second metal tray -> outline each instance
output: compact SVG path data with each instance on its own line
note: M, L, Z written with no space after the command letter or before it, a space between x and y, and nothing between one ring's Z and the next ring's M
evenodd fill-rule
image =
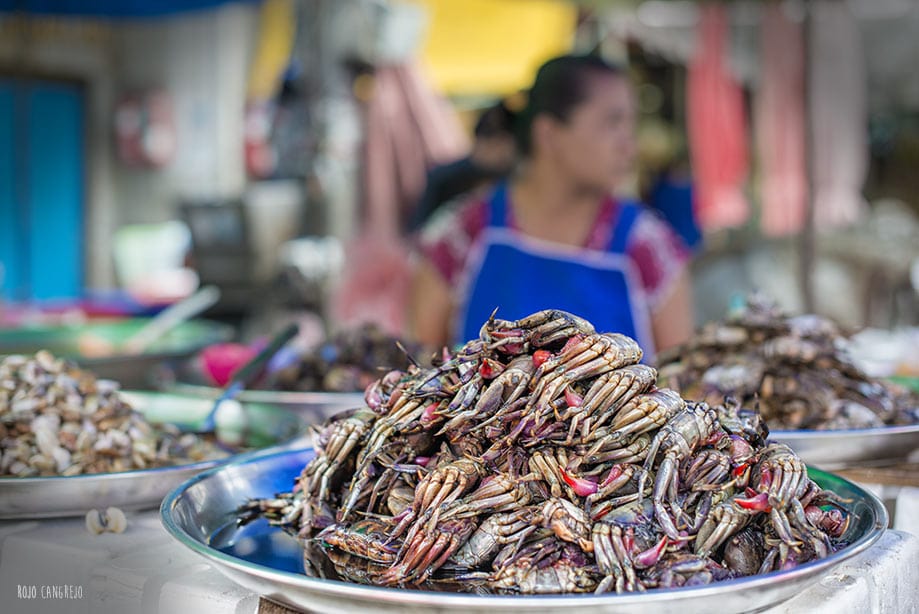
M249 403L243 405L247 421L241 453L223 458L172 466L114 473L19 478L15 477L0 477L0 519L24 519L83 515L90 509L114 506L127 510L155 509L169 491L186 480L203 471L233 460L254 450L276 450L291 446L306 445L305 426L301 418L287 409L276 405ZM177 423L194 424L203 419L213 404L209 401L161 393L126 392L125 397L152 423Z
M770 438L787 444L809 465L827 469L838 469L859 466L870 466L887 465L906 461L910 455L919 450L919 424L913 425L881 427L869 429L833 430L818 431L810 430L788 431L771 431Z

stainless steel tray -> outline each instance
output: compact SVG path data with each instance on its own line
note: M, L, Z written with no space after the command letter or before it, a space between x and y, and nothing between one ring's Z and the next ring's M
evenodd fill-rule
M156 370L165 364L175 364L197 352L208 345L229 340L234 330L228 325L199 319L182 323L153 343L145 352L135 355L119 353L96 357L85 356L80 351L80 340L86 337L100 338L117 345L127 339L149 322L149 318L130 318L119 320L100 320L72 326L46 326L0 329L0 355L13 354L32 354L44 348L57 356L69 358L99 377L118 381L124 388L137 389L151 389L154 384Z
M63 477L54 476L25 478L0 477L0 519L37 518L84 515L89 509L115 506L126 510L155 509L168 492L184 481L203 471L233 460L256 449L276 451L291 446L306 445L304 421L288 410L275 405L250 403L242 405L247 419L241 453L225 458L175 466L115 473L91 474ZM194 424L202 420L212 406L211 401L160 393L126 392L129 402L152 423L172 423Z
M858 466L885 465L900 462L905 462L910 455L919 449L919 424L913 425L883 427L868 429L813 431L771 431L770 439L787 443L809 465L829 469L837 469Z
M296 476L312 456L311 449L256 455L201 474L177 488L165 498L160 510L164 526L176 540L202 556L227 577L247 589L284 604L314 612L550 612L565 611L691 613L716 611L722 614L760 610L793 597L839 563L866 550L881 536L889 520L880 500L850 481L815 469L809 473L814 480L853 502L848 505L852 518L846 535L851 545L825 559L805 564L792 570L717 583L709 586L651 591L635 594L507 596L440 592L375 587L304 576L300 547L292 537L260 520L240 528L235 525L235 510L250 497L267 497L290 489Z
M339 393L331 392L304 392L249 389L241 392L237 398L244 402L277 404L297 413L308 423L320 423L338 412L359 407L364 405L364 392ZM161 389L175 393L214 399L221 393L221 389L203 384L200 377L195 375L195 370L192 365L193 359L186 359L168 369L160 370L157 384Z

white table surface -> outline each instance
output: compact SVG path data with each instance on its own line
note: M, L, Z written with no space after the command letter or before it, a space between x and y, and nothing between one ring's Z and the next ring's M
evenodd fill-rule
M895 495L894 528L900 530L919 536L919 488L913 487L900 487Z
M259 596L232 583L200 557L169 537L155 512L128 514L129 525L126 533L93 535L85 529L83 518L0 522L0 612L11 614L84 614L171 614L189 612L196 614L253 614L259 611ZM830 574L793 599L768 611L774 614L789 612L825 613L874 612L919 612L919 536L892 529L873 547L860 556L835 568ZM911 527L915 531L919 506L919 491L915 488L906 504L911 506ZM61 586L69 587L70 594L81 598L42 598L42 592ZM34 599L25 598L32 586L37 593Z

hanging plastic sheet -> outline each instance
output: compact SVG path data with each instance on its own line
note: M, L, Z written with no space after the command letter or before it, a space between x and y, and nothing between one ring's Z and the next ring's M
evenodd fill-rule
M865 58L858 25L847 3L830 0L816 0L809 4L811 23L809 38L809 120L812 126L814 178L814 214L817 228L825 228L849 224L856 221L866 206L861 190L866 177L868 161Z
M754 109L757 148L761 173L759 185L762 208L761 223L764 234L774 236L798 233L804 225L807 194L805 123L804 43L802 23L790 20L780 3L768 3L763 8L761 31L762 55L761 76Z
M403 232L409 213L423 190L427 167L461 156L468 147L467 138L454 112L426 83L412 64L379 67L374 74L373 94L366 107L362 219L359 234L347 247L344 277L333 296L331 314L340 326L373 322L392 334L402 334L405 326L404 318L410 277L409 252Z
M749 218L749 207L742 190L748 167L747 138L747 122L742 89L727 68L728 19L725 6L717 3L709 3L701 6L696 38L696 49L689 66L687 87L688 105L688 127L691 157L697 185L697 212L700 223L704 230L710 231L742 225Z
M375 71L373 93L366 110L364 217L362 221L366 231L387 239L399 237L412 208L423 191L427 170L430 166L463 156L468 147L468 140L455 113L424 81L413 64L380 67Z

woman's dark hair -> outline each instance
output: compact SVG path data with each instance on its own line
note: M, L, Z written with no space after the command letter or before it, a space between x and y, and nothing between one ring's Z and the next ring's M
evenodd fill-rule
M532 144L532 125L535 118L541 114L545 113L561 121L567 120L574 109L587 99L591 79L599 75L616 76L623 75L624 71L619 67L593 55L566 55L549 60L538 69L532 86L529 91L527 105L517 118L515 123L518 152L525 157L531 154Z
M492 106L485 109L480 115L474 127L474 136L485 138L506 135L513 135L516 115L502 100Z

